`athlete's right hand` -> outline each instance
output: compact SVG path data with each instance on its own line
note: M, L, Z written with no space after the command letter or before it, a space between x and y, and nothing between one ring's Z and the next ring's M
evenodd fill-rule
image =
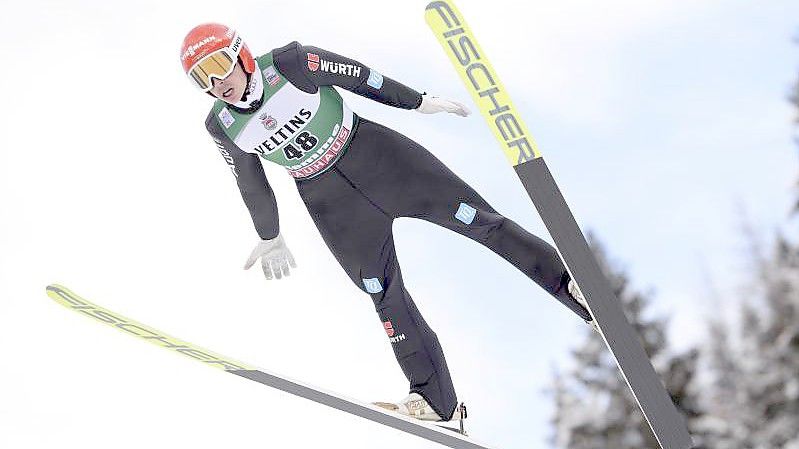
M471 112L466 106L458 102L444 99L439 97L423 94L421 104L416 109L416 111L421 113L430 114L441 112L449 112L464 117L468 116Z
M277 279L281 279L283 275L290 276L289 265L293 268L296 268L296 264L292 255L280 234L273 239L263 240L254 248L243 269L247 270L260 258L264 274L267 280L271 280L273 276Z

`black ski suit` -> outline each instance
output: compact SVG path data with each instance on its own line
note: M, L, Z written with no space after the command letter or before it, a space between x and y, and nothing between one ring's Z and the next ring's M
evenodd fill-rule
M350 144L334 164L310 179L296 179L296 186L312 218L328 247L356 286L370 295L398 362L410 384L410 392L418 392L445 421L451 418L458 403L443 352L435 333L427 324L404 286L394 247L392 224L397 217L413 217L429 221L463 235L487 247L508 261L583 319L590 319L586 310L572 299L567 291L568 273L553 247L494 210L481 196L423 147L399 132L358 116ZM385 76L378 90L368 86L369 68L358 62L325 50L293 43L272 51L275 67L291 84L311 94L321 86L337 86L394 107L414 110L422 101L422 94ZM206 126L237 175L237 182L261 238L268 239L278 235L279 229L276 201L266 179L258 156L241 150L226 137L214 115L210 113ZM309 70L303 60L308 52L328 60L362 68L358 76Z

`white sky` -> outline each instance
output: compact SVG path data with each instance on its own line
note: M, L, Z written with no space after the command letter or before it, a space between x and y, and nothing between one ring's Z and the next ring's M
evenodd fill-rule
M400 399L408 389L368 297L355 288L323 244L290 179L278 166L265 167L278 199L282 231L300 266L287 280L265 282L259 272L240 270L257 238L229 171L202 126L211 101L188 85L176 57L184 33L198 22L210 20L235 24L258 55L295 39L350 56L421 91L468 102L468 96L423 19L424 2L224 2L30 2L5 4L0 19L3 100L0 163L0 432L0 447L216 447L224 444L266 447L435 447L432 443L209 369L71 314L46 299L44 285L58 281L101 305L223 354L367 401ZM799 4L791 1L570 1L486 2L461 0L458 4L525 117L579 222L598 233L614 257L630 270L638 286L657 289L654 312L673 314L671 333L680 347L701 338L703 317L725 312L746 270L741 257L739 205L759 231L769 232L784 221L797 172L791 109L785 99L799 67L795 44ZM402 219L395 223L395 238L408 289L443 344L459 396L469 404L471 435L502 448L546 448L551 399L543 394L554 366L568 361L568 350L585 334L585 326L502 259L471 241L424 222ZM345 99L357 113L395 128L426 146L508 217L548 239L541 222L480 117L426 116L389 108L345 92Z

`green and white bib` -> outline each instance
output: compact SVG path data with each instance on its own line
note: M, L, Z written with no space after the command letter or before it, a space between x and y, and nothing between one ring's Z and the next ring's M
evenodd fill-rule
M239 113L220 100L215 102L213 111L226 135L244 152L260 154L263 158L285 167L291 176L300 179L311 178L330 168L347 147L352 137L354 115L334 88L329 86L320 86L316 93L309 94L292 85L274 66L271 53L256 58L256 72L251 76L260 76L263 83L263 100L260 108L250 113Z

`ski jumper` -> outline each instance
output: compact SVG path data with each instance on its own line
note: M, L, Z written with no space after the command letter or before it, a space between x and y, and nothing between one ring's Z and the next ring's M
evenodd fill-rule
M423 95L356 61L319 48L293 42L256 59L256 70L249 81L247 104L229 105L218 99L205 124L232 171L260 238L273 239L279 234L278 208L260 161L262 157L283 166L294 177L297 189L328 248L354 283L370 296L398 361L410 385L410 392L418 392L445 421L451 419L458 401L439 341L416 307L403 282L393 242L392 221L400 216L426 220L468 237L503 257L583 319L591 319L587 311L569 296L566 286L570 277L553 247L494 210L482 197L421 145L393 130L352 113L333 86L337 86L388 105L413 110L421 103Z

